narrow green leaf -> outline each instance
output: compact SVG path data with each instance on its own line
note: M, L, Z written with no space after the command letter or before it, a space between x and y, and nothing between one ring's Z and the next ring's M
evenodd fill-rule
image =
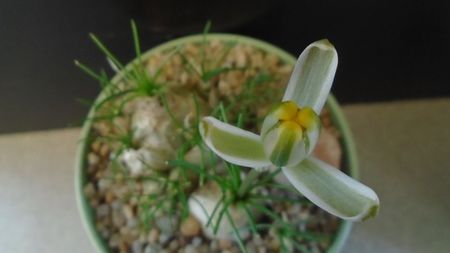
M228 210L226 210L225 213L229 222L230 223L236 237L238 244L240 248L243 253L248 253L248 252L244 245L243 240L240 235L239 231L236 226Z
M102 43L98 37L91 33L90 36L92 40L97 46L112 62L121 70L124 68L123 64L119 61L115 55Z
M84 72L99 82L102 88L105 88L110 82L106 75L102 72L99 73L101 74L96 73L96 72L86 65L83 64L77 60L74 61L74 62L77 67L78 67Z
M134 20L131 20L131 23L132 33L134 45L136 56L136 57L140 58L141 56L141 52L140 41L138 31L136 24Z

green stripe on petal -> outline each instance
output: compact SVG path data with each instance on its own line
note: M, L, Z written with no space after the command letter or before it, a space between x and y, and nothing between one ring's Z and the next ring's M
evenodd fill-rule
M274 165L281 167L287 164L291 153L292 149L298 140L301 139L302 132L300 126L295 123L291 122L283 122L279 128L280 130L276 145L275 146L270 155L270 159Z
M308 155L313 151L316 145L319 138L320 133L322 124L321 123L320 118L316 115L312 115L312 119L311 117L309 126L307 126L307 130L304 132L305 146L306 151Z
M283 101L291 100L296 102L301 107L308 106L314 109L314 110L318 115L325 103L331 87L337 67L338 59L337 53L333 45L328 40L324 39L310 44L300 55L295 66L283 98Z
M373 190L350 177L328 164L315 158L308 158L295 167L284 167L283 172L294 187L308 199L318 206L332 214L346 220L357 221L366 219L376 215L379 207L379 200L376 194Z
M298 164L302 159L306 156L305 145L302 138L303 134L301 128L297 123L290 121L281 122L270 129L262 135L264 148L265 153L273 164L279 167Z
M270 166L270 161L266 158L260 136L253 133L222 122L212 117L204 117L199 126L200 133L206 145L220 157L228 162L242 166L248 167L259 168Z

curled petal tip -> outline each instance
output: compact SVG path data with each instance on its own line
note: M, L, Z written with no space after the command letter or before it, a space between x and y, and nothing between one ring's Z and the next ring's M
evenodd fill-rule
M327 39L321 39L323 40L319 40L311 44L311 45L316 46L323 50L335 50L335 48L333 44Z

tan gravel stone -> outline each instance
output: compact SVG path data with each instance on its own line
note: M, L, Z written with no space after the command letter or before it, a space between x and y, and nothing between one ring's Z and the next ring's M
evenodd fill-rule
M198 235L201 231L201 225L193 216L189 216L188 218L181 223L180 230L181 234L188 237L192 237Z

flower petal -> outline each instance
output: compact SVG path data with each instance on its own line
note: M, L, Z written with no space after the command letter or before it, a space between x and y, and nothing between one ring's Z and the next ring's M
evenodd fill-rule
M292 100L296 102L301 107L307 106L312 107L317 114L319 114L327 98L333 81L337 66L338 60L337 53L333 45L328 40L324 39L310 44L301 54L298 59L285 92L283 99L283 101Z
M228 162L242 166L256 168L262 168L271 165L270 161L266 158L260 136L253 133L222 122L212 117L204 117L199 125L199 131L206 145L220 157Z
M307 153L306 147L303 136L303 132L300 126L294 122L290 121L276 123L276 124L266 132L262 133L262 141L266 155L274 165L278 166L278 167L295 165L297 164L306 157Z
M379 200L376 194L373 190L350 177L346 175L339 170L326 163L315 158L310 157L302 162L298 165L293 167L284 167L283 172L294 187L306 197L318 206L334 215L346 220L357 221L366 219L376 215L379 207Z

